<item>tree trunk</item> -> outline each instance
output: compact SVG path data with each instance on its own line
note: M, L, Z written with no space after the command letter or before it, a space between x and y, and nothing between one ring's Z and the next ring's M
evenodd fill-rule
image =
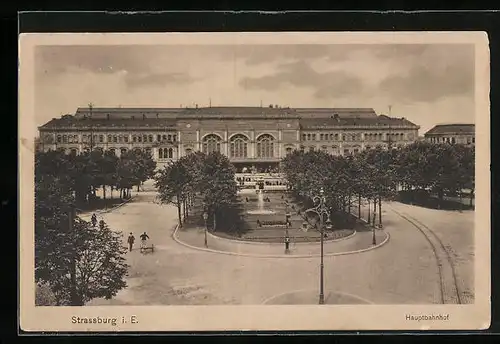
M113 186L111 186L110 189L110 198L113 199Z
M361 219L361 195L358 195L358 218Z
M141 191L139 189L140 184L138 184L137 187L137 192Z
M379 203L378 201L379 209L379 225L382 226L382 212L381 201L381 197L379 197Z
M371 223L370 208L370 200L368 197L367 201L368 217L367 221L369 225Z
M217 225L216 216L216 211L214 211L213 216L213 230L215 233L216 229L216 223Z
M473 204L474 194L474 190L472 189L471 188L469 204L472 209Z
M178 213L179 227L182 227L183 223L182 221L181 210L181 203L179 202L177 202Z
M103 192L103 199L106 200L106 186L104 185L102 186Z
M377 203L377 199L378 198L374 197L373 204L374 208L373 209L373 226L375 226L376 220L376 211Z
M352 196L350 192L349 191L348 202L348 213L351 214L351 206Z

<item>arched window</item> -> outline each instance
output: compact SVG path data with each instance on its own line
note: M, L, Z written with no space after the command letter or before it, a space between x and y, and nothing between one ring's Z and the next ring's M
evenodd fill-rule
M137 142L137 137L134 135L132 135L132 140L133 142Z
M62 141L62 136L61 135L57 135L57 143L61 143Z
M172 135L173 142L176 142L176 135L174 135L176 134Z
M165 141L167 140L167 135L163 135L162 140Z
M171 141L171 135L167 135L167 141Z
M323 152L327 153L328 149L327 146L322 146L322 148L321 148Z
M157 141L160 142L161 140L161 135L158 134L157 137Z
M260 136L257 139L257 157L273 157L274 155L274 139L271 135L265 134Z
M140 136L137 136L137 140L140 144L142 141L142 136L138 135Z
M126 135L124 137L124 142L127 143L129 142L129 137L130 136Z
M143 142L147 142L148 140L147 135L143 135Z
M67 143L67 135L63 135L63 143Z
M232 136L230 140L230 157L239 158L243 158L247 157L247 153L248 139L246 136L239 134Z
M102 143L104 142L104 135L99 135L99 142Z
M77 155L77 149L73 148L70 150L70 154L73 155Z
M145 152L147 155L151 155L152 153L151 147L150 149L148 146L145 150Z
M159 148L159 159L163 159L163 148Z
M306 139L306 134L302 134L302 140L305 141Z
M113 142L116 143L118 142L118 138L115 134L113 137Z
M107 142L112 142L112 136L111 135L107 135Z
M68 143L73 143L73 135L68 135Z
M126 148L121 148L120 151L121 156L122 155L126 154L127 150Z
M153 135L149 135L148 137L148 141L151 142L153 142Z
M287 155L292 153L293 149L289 147L287 148L286 149L286 153Z
M173 158L173 148L168 148L168 158L171 158L169 159Z
M303 153L305 149L305 147L304 146L300 146L300 152L302 152Z
M209 134L203 138L203 146L202 144L203 149L203 153L207 154L215 151L220 152L221 146L220 142L221 138L218 136L214 134Z
M116 152L114 148L110 148L112 149L108 149L110 150L108 151L114 155L116 155Z
M188 149L190 148L186 149L185 150L186 155L188 155L192 153L192 149Z

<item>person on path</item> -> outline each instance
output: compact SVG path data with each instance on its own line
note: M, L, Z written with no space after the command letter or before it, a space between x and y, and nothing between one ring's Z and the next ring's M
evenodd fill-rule
M132 251L134 242L135 242L135 236L134 238L132 231L129 236L127 241L129 245L129 251Z
M149 238L149 237L146 233L145 231L144 233L140 235L141 241L141 249L146 248L147 241Z
M91 221L94 228L95 227L97 223L97 218L95 213L93 213L91 217Z
M291 251L289 251L290 239L288 232L288 229L286 232L285 239L285 254L287 254Z

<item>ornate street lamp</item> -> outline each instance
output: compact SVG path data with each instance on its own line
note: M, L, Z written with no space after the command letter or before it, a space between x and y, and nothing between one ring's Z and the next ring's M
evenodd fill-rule
M326 202L323 187L320 190L320 196L314 196L313 199L314 204L318 204L314 207L306 210L305 213L312 212L317 214L319 218L320 222L320 232L321 236L320 241L320 285L319 304L324 304L324 235L325 237L324 229L323 218L326 214L327 218L326 225L327 229L331 229L332 225L330 219L330 213L327 208L325 204Z
M207 212L204 212L203 215L204 222L205 224L204 239L204 243L205 247L208 247L207 240L207 222L208 216Z

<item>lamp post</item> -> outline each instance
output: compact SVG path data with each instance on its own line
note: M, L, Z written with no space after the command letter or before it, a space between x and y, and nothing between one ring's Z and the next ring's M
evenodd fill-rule
M204 243L205 247L208 247L207 238L207 222L208 216L207 212L204 212L203 214L204 224L205 222L204 239Z
M321 234L320 243L320 283L319 304L324 304L324 227L323 218L325 214L327 217L326 227L329 229L333 228L330 219L330 213L325 205L326 201L324 195L324 191L322 187L320 190L320 196L314 196L313 201L316 206L312 208L306 210L305 213L310 212L316 213L319 217L320 223L320 236Z

